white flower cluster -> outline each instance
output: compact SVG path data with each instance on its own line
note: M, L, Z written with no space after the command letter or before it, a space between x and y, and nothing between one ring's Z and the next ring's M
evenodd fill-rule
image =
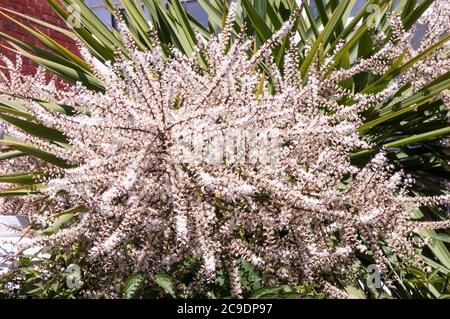
M68 137L71 147L64 147L32 136L6 124L6 133L33 144L74 164L74 168L60 170L47 181L48 188L42 192L56 203L60 201L86 207L89 211L77 213L77 222L51 236L35 238L34 244L53 244L59 247L79 243L86 247L92 272L103 274L115 272L125 276L138 271L154 275L169 265L190 256L202 261L205 280L212 280L219 267L228 268L236 294L242 291L237 278L236 261L242 259L259 268L267 283L284 282L291 283L314 282L333 292L338 291L326 281L330 274L344 271L350 275L356 254L371 251L377 263L384 269L385 261L381 246L385 244L402 257L414 253L414 246L407 236L417 225L409 224L411 207L447 201L448 197L425 199L408 197L401 172L392 172L382 151L363 168L350 164L350 152L355 149L369 147L356 131L362 120L359 113L393 96L402 81L420 81L424 78L397 78L380 93L356 94L339 86L341 80L370 69L384 72L387 65L408 50L414 56L408 35L394 22L394 39L372 57L359 61L349 69L331 71L328 64L312 63L303 82L299 72L299 58L295 47L288 50L281 73L270 57L273 47L290 32L295 14L260 50L250 57L248 53L252 43L241 38L231 41L231 17L220 37L200 41L201 45L190 59L174 48L167 60L157 44L152 50L143 52L136 48L125 26L121 24L121 33L129 52L130 60L117 51L116 61L105 66L97 61L84 49L83 56L105 87L105 92L95 92L79 85L63 93L53 86L33 85L40 81L20 78L12 65L10 71L21 85L12 86L9 78L0 83L1 90L30 98L22 99L41 124L60 130ZM89 109L89 113L70 116L55 112L38 103L36 99ZM264 62L270 71L271 86L260 71L259 64ZM211 162L205 154L212 153L217 156ZM447 223L429 225L429 227L446 227ZM341 187L350 176L353 181Z

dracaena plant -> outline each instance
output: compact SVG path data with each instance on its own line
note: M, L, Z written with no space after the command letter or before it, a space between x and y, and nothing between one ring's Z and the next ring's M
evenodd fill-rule
M161 280L160 274L190 259L199 266L193 272L194 279L178 285L180 296L194 296L202 290L208 296L217 296L211 287L219 276L225 276L232 296L240 297L248 293L243 277L243 263L259 274L262 285L309 284L334 297L350 297L342 287L361 278L361 261L376 264L389 290L403 284L394 269L427 267L421 251L428 242L416 234L449 228L449 220L419 221L413 219L421 208L433 209L448 202L449 195L417 196L414 178L388 160L393 148L446 135L447 127L380 145L393 133L375 126L393 119L417 125L417 117L402 118L403 114L424 104L431 109L421 117L432 123L445 123L448 105L448 7L445 1L436 1L417 23L428 26L418 48L411 46L415 25L392 9L385 14L384 28L373 32L373 53L352 59L352 38L346 39L347 28L332 30L341 23L348 4L339 4L329 18L325 6L315 18L307 4L292 7L287 18L273 34L257 24L244 28L245 22L258 20L257 8L242 0L248 16L242 19L242 8L234 1L227 7L227 16L219 35L207 33L182 11L177 1L169 2L185 25L183 40L174 32L164 35L160 20L143 24L133 2L124 2L128 15L120 20L117 34L105 29L95 39L78 29L81 59L66 55L65 65L49 64L37 55L26 54L74 84L61 87L40 68L34 76L21 75L19 58L16 64L4 58L6 70L2 72L0 86L6 148L2 164L3 182L32 185L4 189L3 212L28 214L33 222L31 241L18 247L18 253L10 257L14 260L30 247L47 247L54 253L80 247L84 278L79 295L120 297L123 286L132 286L136 273ZM9 275L4 287L11 296L26 279ZM158 4L148 3L170 27L173 23ZM113 42L103 56L93 41ZM44 261L39 267L56 272L61 270ZM328 20L320 33L316 25L321 20ZM17 49L22 48L21 42L8 38ZM302 29L307 15L310 33ZM51 1L54 8L64 16L63 9ZM441 266L428 258L428 264ZM80 72L68 72L71 66ZM429 159L437 167L441 162ZM349 24L354 28L358 17ZM257 28L256 38L250 35Z

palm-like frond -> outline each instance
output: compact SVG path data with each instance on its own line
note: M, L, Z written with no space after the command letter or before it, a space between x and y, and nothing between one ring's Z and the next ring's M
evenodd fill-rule
M358 130L374 145L373 149L355 150L351 159L356 163L366 163L376 149L386 148L393 163L416 178L415 192L427 194L439 194L446 191L445 184L449 177L448 152L440 143L441 139L449 134L448 113L439 97L440 93L450 88L450 73L448 72L419 88L413 95L407 94L412 90L407 83L398 90L395 100L384 101L364 114L366 121ZM410 29L433 1L426 0L419 2L408 0L395 1L385 0L372 0L357 8L355 0L333 1L316 0L310 3L305 2L302 13L297 19L295 27L298 43L297 48L300 58L299 73L306 78L309 66L316 61L321 61L335 51L333 67L349 68L355 61L375 54L379 48L374 37L380 30L389 35L391 31L386 18L389 12L395 11L401 18L406 29ZM60 29L38 20L29 18L35 27L30 27L18 21L16 16L25 17L6 8L0 9L0 14L28 32L42 44L42 48L35 47L1 32L0 34L13 49L70 83L82 82L88 88L99 91L103 89L101 81L92 73L87 63L39 30L38 26L52 28L86 45L101 64L115 59L114 51L119 50L126 54L126 47L120 34L110 26L104 25L82 0L48 0L49 5L66 21L70 16L69 5L80 8L78 25L68 30ZM191 55L197 42L196 32L206 36L220 33L230 6L227 0L198 1L209 15L207 27L187 13L179 0L169 0L166 7L160 1L144 0L144 9L138 0L121 0L126 15L120 18L110 0L105 0L105 4L117 18L124 19L128 26L138 47L144 49L152 46L156 37L160 40L167 55L169 46L175 46L187 55ZM449 289L447 284L450 273L450 254L448 250L448 234L431 231L421 231L420 236L429 239L430 243L423 253L424 262L437 271L429 275L417 270L396 268L396 257L392 256L392 271L398 273L400 284L392 288L392 294L401 297L439 297ZM298 5L296 0L239 0L237 20L233 24L234 35L245 29L248 37L253 37L255 49L267 41L283 24ZM343 81L342 86L355 92L368 93L378 92L385 88L393 78L411 68L418 62L444 46L450 40L448 35L434 45L425 49L417 56L410 59L404 57L397 60L384 74L377 76L368 72L356 75ZM0 100L0 119L38 137L63 145L68 143L59 132L41 125L21 105L20 100L28 97L22 96L13 101ZM57 166L64 167L69 165L51 154L36 147L6 136L1 142L3 148L0 159L3 160L27 154ZM0 196L15 196L36 192L45 185L33 182L36 172L26 172L18 175L0 176L0 182L20 185L0 192ZM445 211L425 209L417 214L416 218L438 220L445 217ZM273 57L279 67L285 56L285 49L291 39L286 38L282 44L273 50ZM74 106L54 105L41 101L36 101L48 108L69 114L76 110ZM372 29L375 16L379 21L378 29ZM270 72L267 72L267 81L271 81ZM368 294L370 289L363 287Z

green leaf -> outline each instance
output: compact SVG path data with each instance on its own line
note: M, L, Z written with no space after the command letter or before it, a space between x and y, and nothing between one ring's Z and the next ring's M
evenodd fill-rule
M56 75L71 83L82 82L88 88L99 91L103 91L103 87L100 81L94 76L85 70L74 64L58 56L34 46L29 45L6 34L0 32L0 36L4 38L11 46L24 56L30 59L40 65L46 68Z
M408 137L402 138L392 142L383 144L382 146L388 148L393 148L403 146L409 144L415 143L432 140L445 136L450 134L450 126L428 132L420 134L413 135ZM375 152L377 148L373 148L375 149L370 149L357 152L351 155L352 160L369 155L374 152Z
M69 224L75 220L75 215L71 213L67 213L57 219L53 225L49 227L42 231L43 234L48 235L54 234L56 233L62 228L66 225Z
M438 240L443 242L450 243L450 236L449 234L441 233L436 233L436 234L430 237L431 238L435 240Z
M184 37L187 41L189 45L184 48L187 49L187 54L190 55L193 51L197 42L196 37L186 13L179 0L168 0L170 7L173 11L177 20L179 27L177 28L180 33L184 34Z
M416 143L424 141L431 140L450 134L450 126L448 127L447 127L432 131L421 134L414 135L409 137L400 139L396 141L384 144L384 146L388 148L392 148L405 145L408 144Z
M1 8L0 6L0 11L5 11L21 17L27 20L29 20L44 27L44 28L51 29L63 34L68 37L74 40L78 37L72 32L64 28L59 27L53 24L47 22L43 20L35 18L31 16L24 14L20 12L14 11L7 8Z
M0 119L13 125L34 136L53 141L67 144L68 142L67 138L59 131L52 128L45 127L43 125L13 117L0 113Z
M125 48L122 41L116 37L114 33L106 26L103 23L91 9L86 5L84 1L80 0L60 0L67 6L75 5L79 10L80 18L80 22L97 38L101 41L103 45L111 47L116 46L126 52ZM53 0L47 0L52 3L56 2Z
M4 175L0 175L0 182L3 183L10 183L14 184L31 185L36 184L36 177L42 176L45 175L41 172L35 172L31 173L23 173Z
M322 0L314 0L318 14L319 17L323 25L325 25L327 24L329 19L324 6Z
M437 95L439 93L449 88L450 88L450 78L446 79L447 75L445 75L436 80L434 85L428 85L424 88L415 94L396 103L394 103L390 108L397 111L391 111L386 114L375 119L360 126L357 130L362 133L384 122L392 119L412 110L416 109L423 104L431 102Z
M407 62L400 66L395 68L391 69L383 75L380 79L373 83L367 88L362 93L369 92L372 87L379 85L382 83L392 79L396 75L400 74L416 64L418 62L422 60L429 55L438 49L443 45L450 39L450 35L447 35L429 47L422 51Z
M174 298L176 297L175 293L175 289L173 283L171 279L167 274L163 273L156 275L153 279L158 285L160 287L164 290L163 291L169 294Z
M22 105L16 101L12 101L1 99L0 100L0 112L3 113L7 113L24 118L28 119L29 120L35 120L34 116L27 112L19 106Z
M250 291L254 291L260 288L261 286L262 279L254 267L249 263L241 259L241 260L238 261L240 280L242 284L245 289Z
M365 299L366 297L364 291L354 286L346 286L345 289L350 295L355 297L359 299Z
M28 185L17 187L1 190L0 191L0 197L7 197L24 196L32 194L36 194L40 192L40 191L45 189L48 187L44 184L34 184L32 185Z
M445 245L442 241L434 239L429 243L427 245L437 258L442 264L442 265L448 269L450 269L450 253ZM420 229L416 232L426 239L437 237L436 231L431 229ZM416 210L414 214L414 218L419 218L423 217L423 213L419 210Z
M301 65L300 70L302 77L305 77L308 69L314 58L320 46L322 45L326 47L332 35L335 31L338 25L341 21L343 14L344 14L348 4L349 4L349 0L341 1L336 9L333 13L330 19L309 51L307 55Z
M160 40L164 43L168 45L173 44L179 49L183 52L188 53L192 52L192 46L186 37L184 32L180 32L179 28L177 24L177 19L169 15L166 9L161 2L157 1L147 0L143 0L149 9L150 16L153 24L157 30Z
M99 60L103 62L109 60L114 60L114 52L111 46L106 45L99 41L99 38L94 35L97 33L87 29L82 25L80 26L72 26L73 31L76 35L91 51ZM50 6L64 21L68 21L71 14L64 9L56 0L46 0Z
M150 35L151 30L149 25L145 17L145 14L141 6L134 0L120 0L130 20L129 24L134 26L138 32L138 38L135 37L136 41L140 42L142 40L147 48L151 48L152 46Z
M291 287L286 285L281 285L283 286L269 287L265 287L258 289L251 294L250 297L252 299L276 298L281 296L282 294L289 293L293 292L295 290Z
M143 287L144 283L146 279L146 275L142 273L136 273L127 278L124 288L124 296L127 300L128 299L136 298Z
M203 9L207 12L208 16L209 23L213 26L213 29L217 32L220 27L221 27L222 21L222 11L217 7L213 4L213 1L205 0L198 0Z
M35 157L42 159L44 161L52 164L62 168L67 168L72 167L67 162L50 153L41 150L37 148L19 141L13 140L6 135L4 140L0 140L0 145L7 145L16 150Z
M407 30L412 27L412 26L428 8L434 1L435 0L423 0L419 4L414 11L413 11L403 19L403 23L405 27Z
M1 147L0 149L0 160L4 160L11 159L17 157L23 156L24 154L24 153L19 151L15 151L1 152Z
M0 9L0 15L5 17L24 30L35 38L46 47L50 49L61 56L85 70L89 72L89 65L83 60L60 44L54 40L49 36L38 30L34 30L17 20L4 13Z
M264 42L268 40L272 36L272 32L264 20L258 13L258 12L255 8L250 2L249 0L242 0L242 3L249 17L253 24L252 25L255 29L257 33L260 38L261 42Z

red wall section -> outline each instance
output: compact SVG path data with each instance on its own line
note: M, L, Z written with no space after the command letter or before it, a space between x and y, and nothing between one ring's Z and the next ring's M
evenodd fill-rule
M66 23L49 7L46 0L0 0L0 7L16 11L42 20L60 27L66 27ZM24 30L3 16L0 15L0 32L3 32L29 44L37 45L39 43ZM78 52L74 42L62 34L51 29L38 26L39 29L70 50L75 53ZM0 53L12 59L15 57L15 53L3 47L8 44L0 37ZM32 72L36 68L35 64L27 59L24 59L24 71L28 73ZM30 22L15 16L16 19L30 26Z

